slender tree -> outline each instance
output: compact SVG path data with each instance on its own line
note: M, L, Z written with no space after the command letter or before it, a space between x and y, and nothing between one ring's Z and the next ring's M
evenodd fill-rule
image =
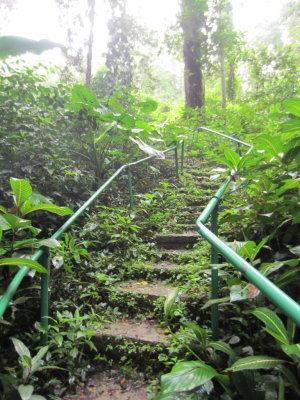
M88 5L89 11L88 9L88 14L90 25L90 30L88 42L87 63L86 74L86 78L85 82L88 87L91 85L92 65L93 45L94 24L95 14L95 0L88 0Z
M226 109L227 96L230 100L234 100L235 90L235 47L237 43L237 35L233 28L232 15L232 6L230 0L213 0L212 9L215 29L212 35L212 41L214 42L216 49L220 67L222 101L222 108Z
M126 6L127 0L109 0L112 14L108 24L109 35L108 50L106 54L106 66L107 70L106 77L108 86L108 90L110 93L117 87L124 87L131 88L133 79L133 58L134 44L135 40L132 36L133 31L134 21L126 12Z

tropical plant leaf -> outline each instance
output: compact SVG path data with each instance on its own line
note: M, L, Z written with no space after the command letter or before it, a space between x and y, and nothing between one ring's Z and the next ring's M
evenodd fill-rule
M46 211L57 214L61 216L69 215L73 213L73 212L70 208L66 207L62 207L52 204L42 204L34 205L29 201L24 204L21 208L22 215L26 215L32 212L37 211Z
M296 179L292 179L286 180L284 185L279 188L275 193L275 196L279 196L287 191L291 189L295 189L296 188L300 189L300 178Z
M192 322L189 321L184 323L184 325L192 331L201 345L202 348L205 349L207 347L209 338L207 330L202 328L194 322Z
M209 307L210 307L215 304L228 303L230 304L230 297L229 296L225 297L216 299L211 299L206 302L201 308L203 310Z
M188 361L186 362L180 362L174 365L170 373L163 375L161 379L161 387L162 393L167 393L179 391L187 391L192 390L200 386L218 375L218 372L213 368L200 361Z
M225 372L235 372L244 370L261 369L271 369L284 362L284 360L266 356L251 356L243 358L242 358L237 361L230 367L226 369L225 368Z
M43 346L39 351L32 359L31 364L31 371L32 375L35 371L37 371L40 366L41 366L43 361L42 360L46 353L47 353L49 346Z
M173 314L174 304L178 296L179 290L179 288L176 288L176 289L168 294L164 303L164 317L168 319L173 317Z
M30 220L22 219L12 214L7 213L2 215L1 216L1 220L2 218L10 225L10 229L14 230L27 228L31 227L31 222Z
M284 352L288 355L297 355L295 356L300 357L300 343L296 344L288 345L282 345L281 347Z
M7 209L5 207L0 205L0 212L5 213L7 213Z
M263 322L264 322L267 328L269 333L282 343L285 344L289 344L288 334L284 325L281 320L277 315L276 313L269 309L265 307L261 307L252 312L253 316L254 315Z
M32 188L29 182L29 181L22 179L10 178L10 184L13 192L16 205L19 207L31 196L32 192Z
M300 117L300 99L296 98L290 98L292 99L288 99L283 102L283 106L285 110L294 115Z
M24 258L19 258L13 257L11 258L6 258L0 259L0 267L3 266L15 265L28 268L33 269L41 273L48 273L47 269L46 269L40 264L36 261L30 259Z
M23 400L30 400L34 389L35 388L31 385L19 385L18 387L18 391L22 399Z
M36 244L35 242L34 247L38 247L45 246L50 248L54 248L61 247L61 244L55 239L50 238L48 239L39 240Z
M7 221L4 217L4 216L0 214L0 227L3 231L7 230L12 229L10 223L8 222Z
M151 99L146 99L148 100L137 103L137 106L141 108L142 111L146 113L150 113L157 110L158 104L155 100Z
M23 358L25 356L30 358L31 356L30 352L26 345L20 340L14 337L11 338L11 339L14 345L15 349L19 355L19 356Z
M284 122L280 124L280 128L281 132L286 133L298 133L300 130L300 120L298 119L291 119L291 120Z
M235 353L228 344L220 341L216 342L211 342L209 343L209 347L215 348L214 349L222 352L233 358L236 356Z
M280 158L279 154L283 153L284 150L283 145L279 137L264 134L264 135L259 136L256 140L261 149L265 150L268 153L273 156L278 157Z
M234 169L237 169L240 162L240 156L233 150L229 148L225 148L224 150L224 154L226 158L231 164Z

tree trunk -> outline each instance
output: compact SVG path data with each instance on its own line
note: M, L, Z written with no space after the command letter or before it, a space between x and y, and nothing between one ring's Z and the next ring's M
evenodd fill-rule
M235 83L236 85L235 76L235 67L234 62L230 62L229 66L229 70L227 84L227 94L230 101L233 101L235 97Z
M86 76L85 83L87 87L90 87L91 83L92 69L92 65L93 45L93 36L94 28L95 8L95 0L88 0L89 14L90 28L90 32L88 42L87 64L86 72Z
M225 68L224 63L225 65L224 58L224 53L223 49L220 49L220 65L221 83L222 102L222 109L226 109L226 89L225 72Z
M203 56L205 52L206 37L203 31L205 28L206 20L205 13L207 10L207 0L182 0L182 9L181 22L183 33L183 37L184 41L183 46L184 68L185 103L188 108L202 108L204 105L204 89L202 68Z
M204 100L203 79L200 60L200 47L199 43L195 42L191 40L185 40L183 49L184 59L184 76L185 98L186 107L192 108L203 107L204 105Z

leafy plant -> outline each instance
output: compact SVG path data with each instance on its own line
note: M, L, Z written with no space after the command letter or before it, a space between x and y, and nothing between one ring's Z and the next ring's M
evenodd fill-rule
M28 229L36 236L40 231L32 225L30 220L23 218L27 215L36 211L46 211L57 214L62 216L71 214L72 210L67 207L62 207L49 203L43 203L44 197L39 194L33 193L31 185L27 180L21 179L11 178L10 183L13 195L14 205L8 209L2 206L0 210L0 240L3 232L10 234L10 237L7 236L6 242L1 250L2 255L8 255L9 257L0 259L0 266L9 266L13 265L24 266L34 269L39 272L47 273L46 269L36 261L21 257L26 255L26 249L31 248L37 248L44 246L52 248L60 246L57 240L53 239L45 239L39 240L35 238L24 239L23 230ZM16 257L17 253L20 257Z

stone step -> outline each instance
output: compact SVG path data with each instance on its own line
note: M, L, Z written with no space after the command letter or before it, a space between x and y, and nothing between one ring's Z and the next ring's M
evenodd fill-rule
M186 248L184 249L190 248L197 242L199 238L199 234L196 232L185 232L187 233L165 234L157 234L156 236L156 240L158 247L166 249L181 249Z
M158 249L155 251L149 251L149 255L154 263L158 263L162 262L173 263L181 265L183 264L194 263L192 262L198 263L199 266L203 266L210 263L209 253L206 260L204 257L203 252L193 250L173 249Z
M163 313L163 306L164 300L168 294L172 293L176 288L161 281L148 281L144 280L138 281L131 280L133 281L126 281L117 283L111 288L103 288L101 293L102 295L102 301L119 310L124 316L132 317L138 314L138 316L151 314L152 316L155 312L157 316L162 317Z
M150 319L140 320L135 320L121 319L110 323L106 323L103 327L99 328L94 331L95 343L99 340L101 341L103 337L115 337L122 338L128 340L151 344L166 343L166 339L170 337L168 330L162 329L154 319L150 315Z
M94 334L92 338L94 344L98 350L99 354L105 354L108 359L114 361L114 365L121 365L126 363L139 370L145 371L145 360L147 367L151 368L152 372L164 370L164 365L159 356L161 354L169 355L168 344L170 341L169 331L159 326L157 322L150 315L148 320L128 319L124 318L108 324L94 330Z
M198 274L202 272L207 269L207 263L199 265L199 263L178 264L175 262L162 261L154 263L148 262L140 262L134 263L124 268L123 273L123 279L129 280L134 279L134 280L155 281L168 280L168 282L175 282L177 287L180 284L186 284L189 280L189 276L192 274Z
M143 281L133 281L131 282L122 282L115 286L115 290L119 291L132 293L133 295L135 294L148 296L154 300L162 296L167 296L176 289L160 281L155 282Z

